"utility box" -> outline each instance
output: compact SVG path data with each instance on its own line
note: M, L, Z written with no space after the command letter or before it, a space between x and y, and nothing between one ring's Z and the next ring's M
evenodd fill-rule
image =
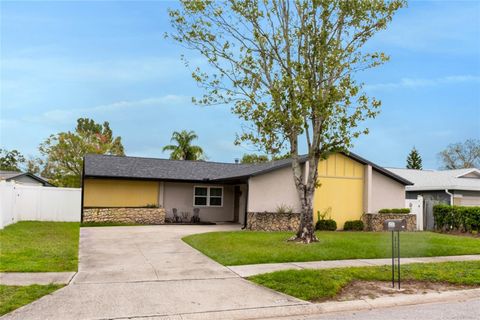
M406 230L407 224L407 223L406 219L388 219L384 221L384 230L387 231L402 231Z

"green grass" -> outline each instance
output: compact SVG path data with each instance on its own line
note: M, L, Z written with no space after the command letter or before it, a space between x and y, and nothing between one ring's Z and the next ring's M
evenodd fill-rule
M77 271L78 257L79 223L63 222L49 222L23 221L8 226L0 231L0 272L50 272L73 271Z
M314 270L286 270L254 276L249 278L253 282L283 293L305 300L313 301L317 301L335 297L340 291L344 287L354 280L359 280L370 281L374 280L381 281L391 281L391 268L387 266L383 267L360 267ZM402 280L412 280L430 282L443 282L452 284L478 286L480 285L480 261L470 261L468 262L453 262L421 264L411 264L402 266Z
M312 261L321 260L332 260L368 258L386 258L391 256L391 234L380 232L317 232L320 242L307 245L285 241L293 235L287 232L261 232L239 231L237 232L216 232L192 235L182 238L185 242L223 265L237 265L267 263ZM401 237L401 257L441 256L473 254L480 254L480 239L428 232L402 232Z
M10 286L0 285L0 316L12 311L35 300L56 290L64 286L62 285L51 284L49 285L41 285L19 286Z

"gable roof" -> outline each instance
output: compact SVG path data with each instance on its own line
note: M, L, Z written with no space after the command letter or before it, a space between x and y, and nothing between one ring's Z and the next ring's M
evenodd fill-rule
M389 170L400 176L401 176L413 182L414 186L407 186L406 191L444 190L447 189L456 190L480 191L480 170L474 168L466 169L444 170L439 171L433 170L423 170L405 169L389 168ZM473 176L478 176L478 178L472 177Z
M45 186L53 186L53 185L44 179L40 177L28 172L10 171L0 170L0 180L11 181L11 180L15 180L21 177L28 177L37 181L41 183Z
M287 159L256 164L242 164L200 161L176 160L151 158L120 156L89 154L85 156L84 163L85 177L92 177L131 178L143 179L166 180L193 181L216 181L247 177L290 165L292 159Z
M455 177L460 178L480 178L480 170L475 168L471 168L473 169L460 169L457 171L461 172Z
M253 176L259 175L290 166L293 159L285 159L263 163L251 164L242 164L199 161L177 160L150 158L106 155L89 154L84 157L84 177L109 178L121 178L134 179L157 180L184 181L206 181L219 182L228 180L243 179ZM411 183L405 179L352 153L345 154L363 164L370 164L376 170L405 185ZM300 159L301 163L306 162L307 158L304 154Z

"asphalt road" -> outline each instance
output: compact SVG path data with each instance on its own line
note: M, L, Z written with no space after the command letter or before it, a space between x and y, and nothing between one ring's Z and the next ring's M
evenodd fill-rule
M480 319L480 299L473 300L450 302L405 306L382 309L334 314L330 313L321 315L311 316L293 317L288 319L295 320L322 320L326 319L333 320L382 320L386 319L391 320L413 320L411 319L421 320L425 319L432 320L476 320ZM278 318L278 320L282 320L287 318Z

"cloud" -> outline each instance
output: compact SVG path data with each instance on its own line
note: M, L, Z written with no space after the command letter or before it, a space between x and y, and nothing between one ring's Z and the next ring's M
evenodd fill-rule
M178 106L190 103L190 97L170 94L165 96L148 98L137 100L123 101L111 102L113 103L90 107L67 109L53 109L45 112L38 116L26 118L25 120L32 122L49 123L59 123L70 124L79 117L85 116L92 117L97 115L118 113L124 111L138 109L137 112L142 112L142 108L148 107L169 106Z
M169 79L178 74L179 68L184 68L180 59L167 57L143 57L136 59L117 59L90 61L80 61L72 59L60 58L3 58L1 67L2 72L7 80L11 78L24 80L25 76L37 78L42 81L57 81L61 80L65 81L86 82L103 82L107 81L120 82L135 82L153 79Z
M480 76L468 75L455 75L453 76L448 76L436 78L403 78L398 82L381 83L369 85L365 85L365 89L368 91L383 90L387 90L403 88L415 89L425 87L432 87L436 86L452 84L471 83L476 83L480 82Z

